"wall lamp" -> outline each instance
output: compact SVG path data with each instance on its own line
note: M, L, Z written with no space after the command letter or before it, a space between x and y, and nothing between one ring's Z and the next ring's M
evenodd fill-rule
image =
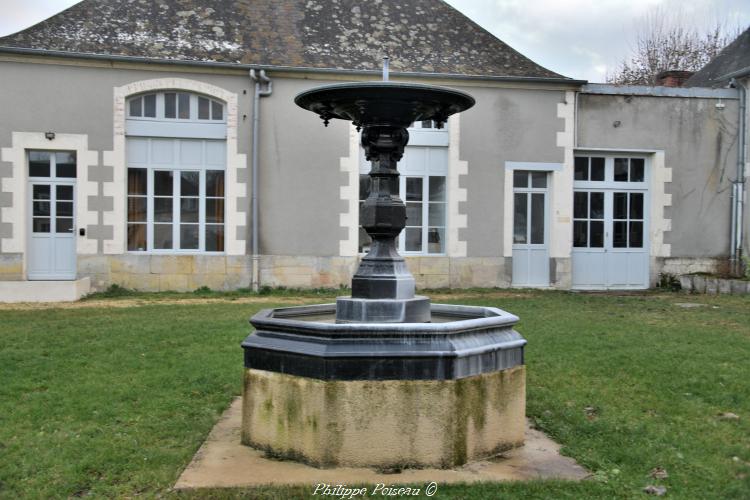
M55 139L56 135L55 132L52 132L50 131L45 133L44 135L46 139L50 140L50 141Z

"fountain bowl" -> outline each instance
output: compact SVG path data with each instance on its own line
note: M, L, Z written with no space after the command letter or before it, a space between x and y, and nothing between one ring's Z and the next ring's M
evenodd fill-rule
M302 92L295 97L295 103L299 106L320 115L326 122L332 118L350 121L359 127L381 125L408 127L412 122L424 120L435 120L440 128L450 115L466 110L475 104L474 98L463 92L453 89L436 86L385 81L383 82L366 82L326 85Z

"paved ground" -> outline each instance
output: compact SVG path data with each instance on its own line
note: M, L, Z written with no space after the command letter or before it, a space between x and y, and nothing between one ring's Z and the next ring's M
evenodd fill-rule
M215 487L240 487L270 484L361 484L439 483L544 479L553 478L575 480L585 479L590 473L572 459L559 454L559 445L539 431L527 427L525 446L489 460L471 463L459 468L407 470L397 474L383 474L371 469L361 468L343 468L319 469L295 462L266 459L262 452L240 444L241 398L237 398L216 425L189 465L179 478L174 488L181 489Z

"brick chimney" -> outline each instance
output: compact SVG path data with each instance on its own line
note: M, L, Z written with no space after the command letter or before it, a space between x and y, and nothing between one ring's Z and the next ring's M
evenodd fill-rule
M691 71L669 70L659 72L656 76L655 83L656 86L674 87L681 87L688 78L695 73Z

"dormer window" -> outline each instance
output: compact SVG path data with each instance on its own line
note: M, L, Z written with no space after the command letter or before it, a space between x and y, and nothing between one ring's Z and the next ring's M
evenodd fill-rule
M128 101L128 118L135 119L176 120L202 122L223 122L225 119L224 106L222 102L196 94L175 91L146 94L131 97Z

